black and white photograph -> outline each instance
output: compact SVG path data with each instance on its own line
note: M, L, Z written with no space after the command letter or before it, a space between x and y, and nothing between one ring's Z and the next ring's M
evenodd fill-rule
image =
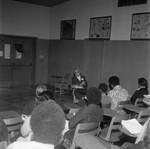
M150 149L150 0L0 0L0 149Z

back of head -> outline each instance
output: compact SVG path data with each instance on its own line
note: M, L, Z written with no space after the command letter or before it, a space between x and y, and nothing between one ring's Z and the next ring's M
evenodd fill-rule
M48 99L46 100L52 99L50 100L55 100L54 97L53 93L49 91L44 91L38 96L44 96L44 97Z
M120 81L118 77L116 76L111 76L109 79L109 84L114 85L112 86L120 85Z
M44 85L38 85L36 88L36 96L38 97L42 92L47 90L47 87Z
M64 130L65 124L65 116L63 111L59 105L54 102L56 101L51 100L49 101L44 102L36 107L33 111L31 115L31 119L30 122L31 128L33 132L33 136L32 140L35 141L47 144L52 144L56 145L59 141L61 139L63 128Z
M101 83L98 88L99 88L99 90L103 93L107 93L108 88L106 84L105 83Z
M36 105L38 105L46 101L50 100L51 99L46 96L41 96L43 95L36 97L35 99Z
M144 78L140 78L138 80L138 84L141 86L145 86L143 87L148 88L148 83L146 79Z
M87 91L87 95L86 93L87 96L88 104L94 104L102 106L101 105L101 93L97 88L93 87L89 88Z

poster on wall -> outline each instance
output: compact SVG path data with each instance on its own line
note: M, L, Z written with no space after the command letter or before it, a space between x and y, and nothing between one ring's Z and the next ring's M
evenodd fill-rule
M132 15L132 19L131 32L131 39L135 40L136 39L150 39L150 13L136 13Z
M111 26L112 16L107 16L105 17L101 17L91 18L90 21L90 25L89 38L92 39L110 39L111 31Z
M76 20L75 19L73 20L65 20L61 21L60 35L60 39L65 39L74 40L75 38L75 34L76 24Z

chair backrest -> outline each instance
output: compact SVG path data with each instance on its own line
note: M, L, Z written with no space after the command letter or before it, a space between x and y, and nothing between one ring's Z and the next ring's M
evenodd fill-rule
M150 108L145 109L144 111L140 111L139 115L138 113L137 121L142 124L143 124L147 121L150 116Z
M138 107L143 106L143 98L137 98L134 105L138 106L140 106Z
M95 123L93 122L91 123L82 123L77 125L74 136L71 146L71 147L68 148L71 149L75 149L76 143L75 145L74 139L79 136L87 134L85 135L94 135L94 136L98 134L99 132L98 133L100 126L99 128L100 124L99 123Z
M8 129L8 132L19 130L20 130L21 125L22 121L21 116L20 117L12 118L4 119L4 121Z
M92 122L90 123L82 123L77 125L74 136L75 137L79 135L88 134L97 135L99 127L99 123L96 123Z
M105 138L106 141L110 141L111 133L112 135L113 130L119 130L119 129L121 125L121 121L124 120L126 120L130 117L127 115L119 115L114 117L113 117L111 121L108 129L107 134Z
M68 82L70 75L70 73L65 73L65 74L62 79L62 83L67 82Z
M0 149L6 149L7 147L7 142L6 141L2 141L1 143L0 141Z

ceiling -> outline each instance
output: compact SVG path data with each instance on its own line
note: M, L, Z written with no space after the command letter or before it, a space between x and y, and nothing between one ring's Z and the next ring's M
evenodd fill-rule
M22 2L34 4L45 6L50 7L52 7L65 2L70 0L12 0L15 1Z

